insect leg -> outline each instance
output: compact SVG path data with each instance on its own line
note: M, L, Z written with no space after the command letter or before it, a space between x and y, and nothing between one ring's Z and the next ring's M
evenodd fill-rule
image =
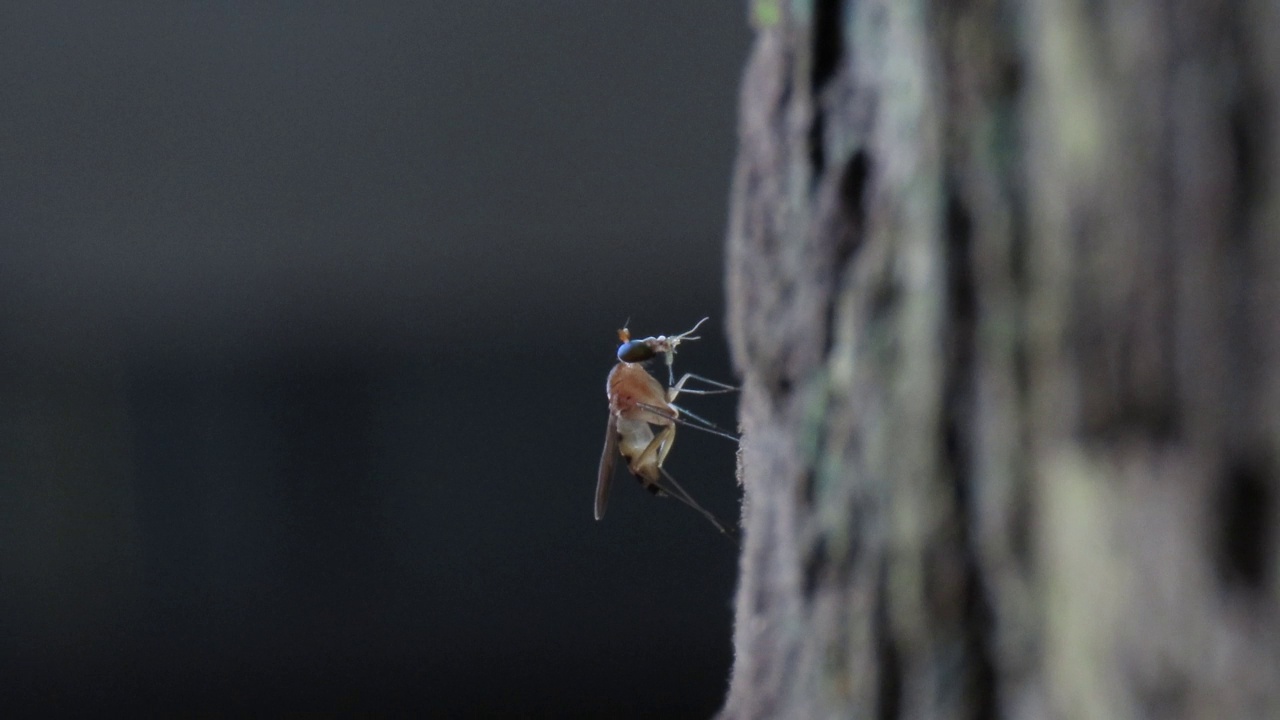
M692 428L718 435L737 442L739 438L724 430L707 420L681 407L670 405L686 418L657 406L637 402L636 406L657 417Z
M740 388L722 383L693 373L686 373L678 382L670 385L667 394L668 401L672 401L682 392L689 394L706 395L727 393L739 390ZM703 389L685 389L685 385L689 379L695 379L713 386L718 389L711 390Z
M678 499L707 518L718 530L736 543L737 539L736 531L731 530L712 513L704 508L693 499L665 469L659 467L667 486L663 488L668 494Z
M644 449L632 458L628 458L630 471L635 475L641 478L647 484L657 485L659 470L661 464L670 450L674 436L674 425L667 425L647 444Z
M675 421L690 428L697 429L713 434L718 435L737 442L739 438L731 433L720 428L712 422L693 413L682 407L672 404L671 407L675 408L680 412L683 417L676 418ZM689 422L691 420L696 422Z

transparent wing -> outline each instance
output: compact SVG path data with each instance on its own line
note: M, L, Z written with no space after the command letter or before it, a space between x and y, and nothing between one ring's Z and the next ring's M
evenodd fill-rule
M616 416L610 411L603 451L599 467L594 509L594 516L597 521L603 517L607 508L609 490L612 477L614 473L614 464L618 454L618 436L616 424Z

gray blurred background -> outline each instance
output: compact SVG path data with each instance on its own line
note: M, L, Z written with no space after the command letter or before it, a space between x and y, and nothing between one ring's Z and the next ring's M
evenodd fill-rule
M604 384L623 320L639 335L679 332L710 314L703 340L681 349L682 369L732 381L723 343L721 246L734 145L737 87L750 36L741 2L180 2L78 3L43 0L0 7L0 701L8 709L418 710L459 715L707 716L719 706L728 677L736 552L704 519L670 499L654 499L620 473L607 519L594 523L590 507L606 419ZM721 517L737 517L733 444L684 430L666 466ZM690 400L701 414L732 427L734 398Z

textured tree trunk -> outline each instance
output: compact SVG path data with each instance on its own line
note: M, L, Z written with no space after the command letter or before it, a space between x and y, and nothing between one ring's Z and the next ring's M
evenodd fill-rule
M745 79L728 259L730 334L743 383L741 472L746 536L737 606L736 663L724 717L1280 718L1280 41L1280 11L1275 1L1143 0L809 0L754 0L751 11L759 34Z

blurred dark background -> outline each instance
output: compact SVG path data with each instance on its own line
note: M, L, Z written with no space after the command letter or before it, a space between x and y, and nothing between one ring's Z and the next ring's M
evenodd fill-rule
M735 549L702 518L670 499L655 500L619 471L608 518L596 524L590 510L606 419L604 383L623 321L640 335L680 332L710 314L703 340L683 347L680 367L731 381L723 336L721 246L733 152L738 81L750 36L741 2L189 2L77 3L42 0L0 8L0 686L5 707L21 709L407 710L464 715L709 716L720 704L730 668ZM733 444L684 430L666 467L721 517L737 517ZM734 399L691 399L699 413L732 427Z

